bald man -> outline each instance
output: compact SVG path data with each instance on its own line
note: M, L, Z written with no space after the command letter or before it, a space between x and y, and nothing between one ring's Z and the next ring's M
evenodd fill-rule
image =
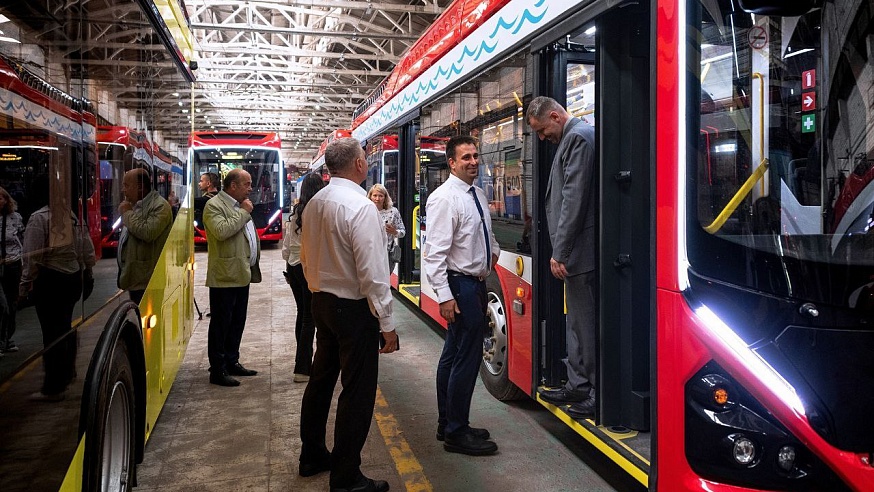
M130 299L137 303L141 301L172 226L172 209L168 202L151 187L151 177L147 170L140 168L126 172L121 183L125 199L118 207L123 226L118 246L118 287L129 291Z

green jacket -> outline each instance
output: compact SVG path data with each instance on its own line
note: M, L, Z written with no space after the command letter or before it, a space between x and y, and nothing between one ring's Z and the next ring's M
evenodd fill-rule
M249 242L245 234L245 226L251 219L249 212L228 203L235 200L224 191L220 191L216 196L208 200L203 210L203 220L206 231L208 247L208 267L206 281L206 287L241 287L261 281L261 274L258 262L260 258L260 241L256 238L257 252L255 266L250 266L250 249Z
M142 198L140 208L127 211L121 217L123 225L128 230L123 244L119 243L118 250L119 266L118 287L125 290L143 290L147 287L171 229L173 220L171 208L168 202L154 190Z

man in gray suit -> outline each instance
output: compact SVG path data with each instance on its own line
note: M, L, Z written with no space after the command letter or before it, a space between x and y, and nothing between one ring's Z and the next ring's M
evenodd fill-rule
M558 146L552 165L547 186L545 207L550 238L553 250L549 265L553 276L565 282L567 303L566 337L567 355L567 382L562 388L541 391L540 396L544 400L557 405L571 404L568 412L572 417L582 418L594 416L595 406L595 385L597 381L597 367L596 362L598 289L595 272L595 202L594 163L595 151L594 128L568 113L556 100L546 97L536 97L529 105L526 117L528 123L541 140L547 140Z

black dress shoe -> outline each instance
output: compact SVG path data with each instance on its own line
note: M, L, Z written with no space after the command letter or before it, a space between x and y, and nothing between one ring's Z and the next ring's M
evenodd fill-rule
M309 462L301 461L299 465L299 475L303 477L310 477L326 471L330 471L330 454L325 457L315 462Z
M389 490L389 485L386 481L369 479L370 478L362 477L356 484L350 487L346 488L331 487L330 492L385 492Z
M236 379L232 378L226 371L221 373L210 373L210 383L222 386L230 387L239 386L240 382Z
M484 440L490 439L490 432L486 429L476 428L470 427L468 431L478 438ZM436 436L437 441L444 441L445 437L445 432L443 426L438 425Z
M238 376L253 376L257 374L256 370L247 369L238 362L229 367L227 372L231 375Z
M595 414L596 405L594 396L591 396L581 402L571 404L566 411L568 415L576 419L592 418Z
M476 436L473 433L465 432L459 435L455 434L449 434L445 435L444 448L446 451L476 456L492 454L497 451L497 446L494 442L483 439Z
M572 392L564 388L554 389L541 390L539 394L541 399L547 402L558 406L577 402L581 402L587 398L585 395Z

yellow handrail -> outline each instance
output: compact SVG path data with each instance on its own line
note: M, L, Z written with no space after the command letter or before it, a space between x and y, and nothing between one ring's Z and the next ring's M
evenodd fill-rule
M412 249L414 250L418 249L418 241L420 233L420 228L418 219L418 213L420 205L414 207L412 214L412 221L413 235L411 243L412 243Z
M714 234L720 229L742 201L749 193L755 184L764 174L769 166L768 159L763 159L761 163L745 182L712 223L704 228L709 233Z
M764 139L765 135L765 120L764 115L765 111L764 98L764 79L761 73L756 72L752 74L752 78L760 80L759 97L760 108L759 115L760 145L760 153L762 159L759 165L756 169L748 178L712 223L704 228L708 233L713 234L717 232L721 228L737 207L746 197L750 192L757 181L763 177L769 166L769 160L764 157L765 153ZM765 193L765 184L763 179L761 193L763 197Z

